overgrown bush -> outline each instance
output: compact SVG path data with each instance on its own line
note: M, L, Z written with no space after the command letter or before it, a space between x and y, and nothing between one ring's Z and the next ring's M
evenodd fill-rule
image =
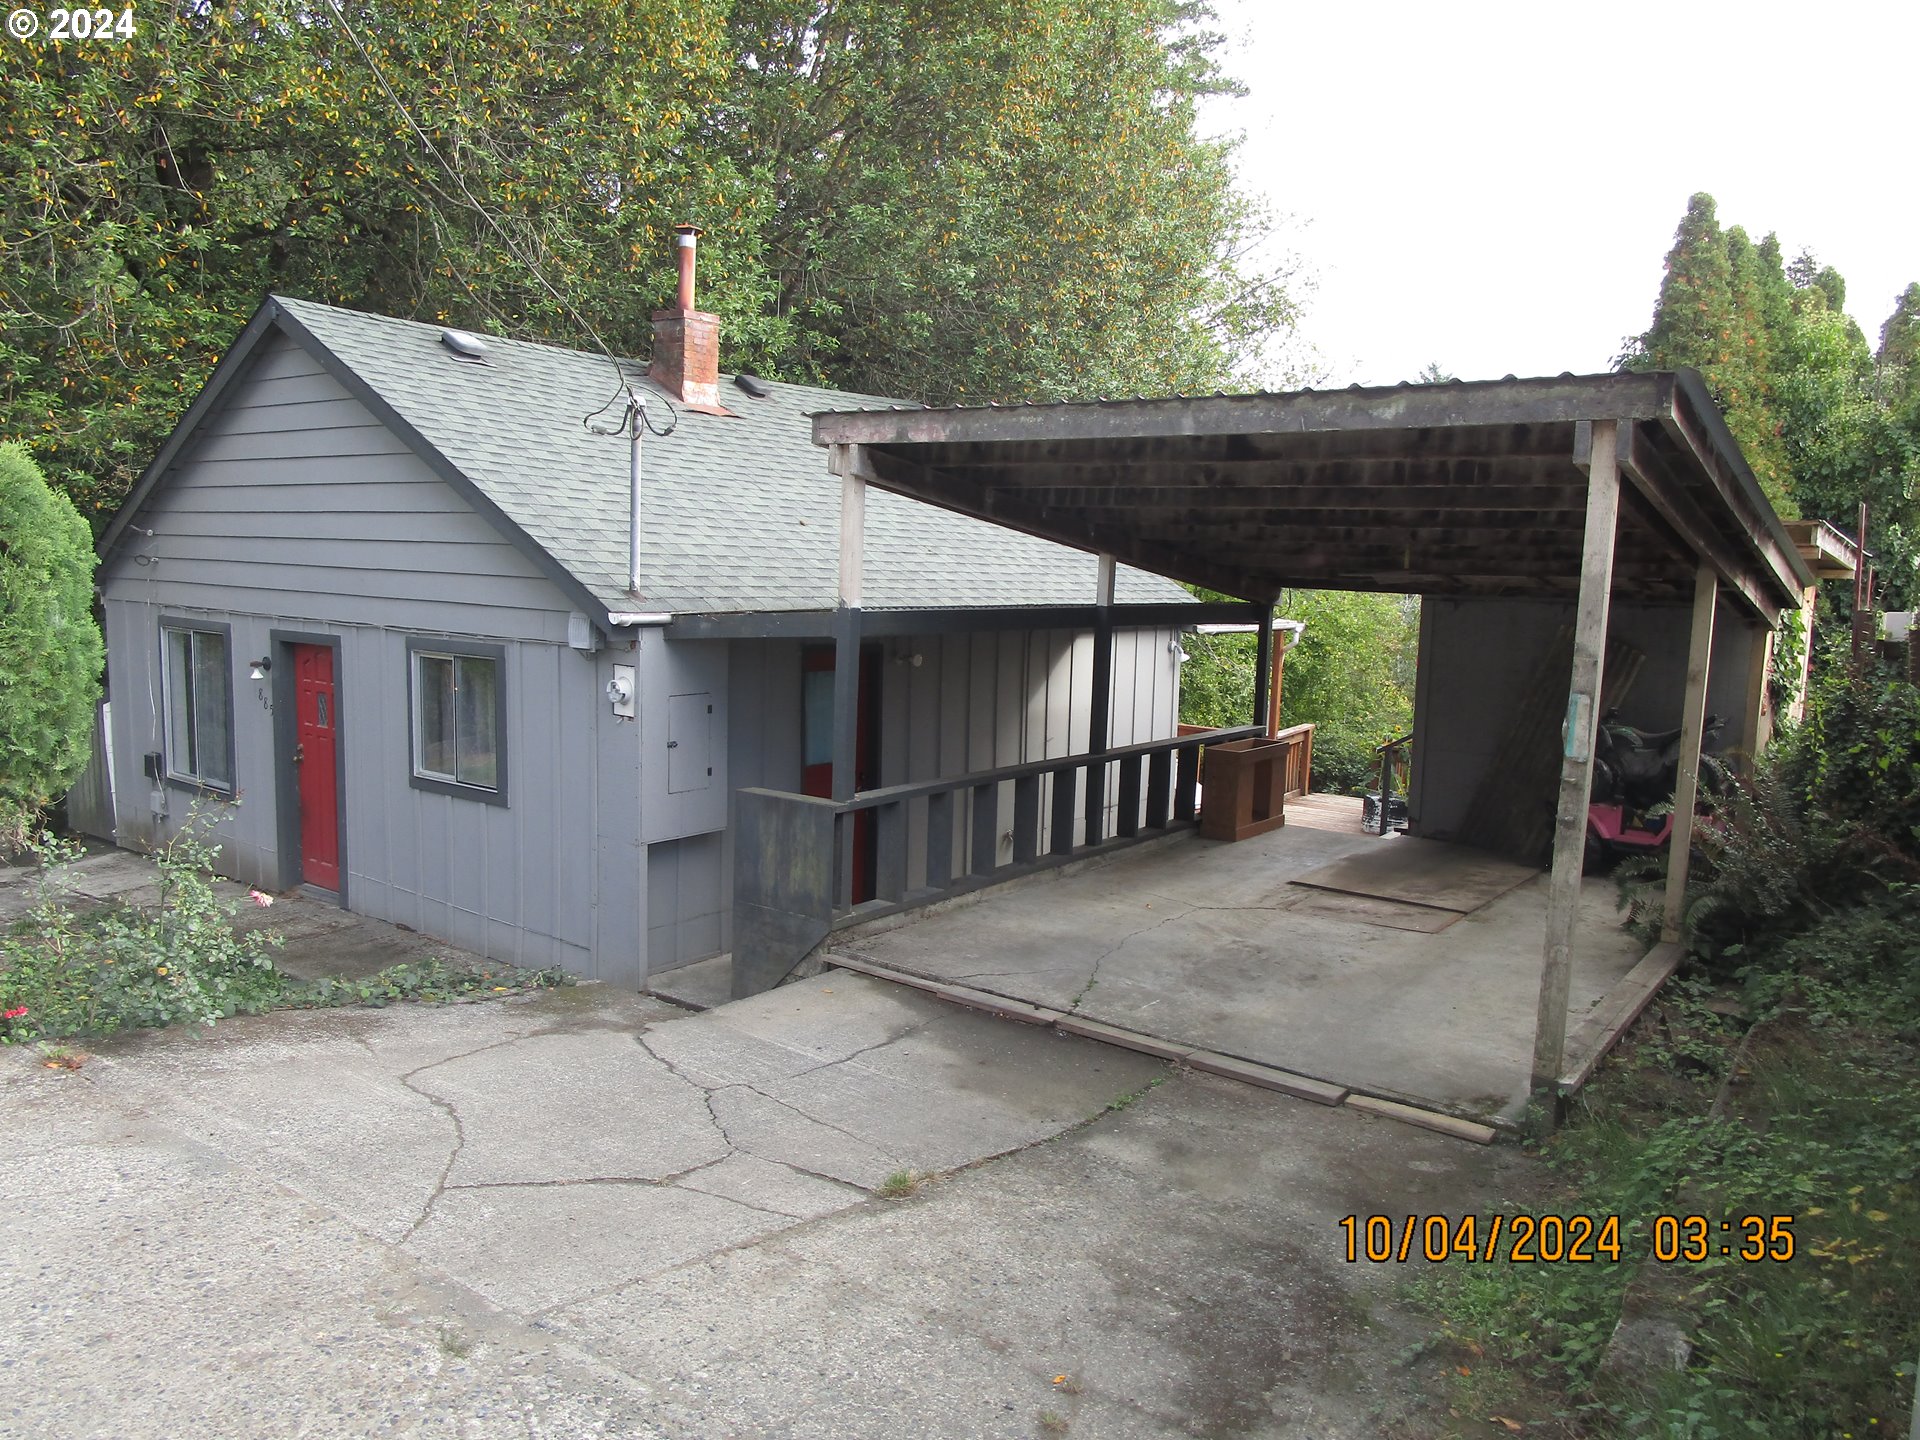
M215 888L211 863L215 855L197 811L178 835L151 857L157 894L152 904L88 905L73 894L64 869L82 852L76 844L43 834L33 843L43 867L35 903L26 918L0 937L0 1044L108 1035L128 1029L184 1023L212 1026L222 1018L280 1008L314 1008L492 997L572 983L559 969L524 969L508 964L470 964L435 956L400 963L363 979L298 980L279 971L272 956L283 938L272 932L243 930L234 923L245 902L223 898ZM255 891L255 903L271 904L271 898Z
M63 868L81 853L74 843L43 835L34 845L44 867L28 926L0 941L0 1013L16 1012L0 1031L0 1041L110 1034L120 1030L185 1022L209 1025L226 1016L263 1011L279 999L285 983L270 957L282 938L270 932L241 932L233 923L239 904L221 898L211 884L213 851L192 823L151 857L159 894L152 909L123 903L90 912L75 906Z
M102 665L102 641L92 610L93 551L89 527L66 497L50 488L23 446L0 443L0 856L17 852L29 839L34 811L64 791L85 767Z

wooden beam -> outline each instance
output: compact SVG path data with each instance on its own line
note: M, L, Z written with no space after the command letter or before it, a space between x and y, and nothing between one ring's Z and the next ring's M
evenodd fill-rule
M858 609L862 604L866 483L870 468L856 446L836 445L829 466L842 479L839 542L838 597L841 606Z
M1104 815L1108 769L1106 757L1111 749L1111 706L1113 683L1113 632L1111 603L1099 604L1094 639L1092 686L1090 696L1089 754L1093 761L1087 766L1084 798L1084 845L1096 845L1104 839ZM1101 555L1099 594L1110 599L1113 574L1113 556Z
M1570 548L1577 555L1580 533L1577 519L1566 528L1483 527L1458 527L1439 519L1422 524L1332 524L1315 527L1258 523L1239 525L1171 518L1154 522L1155 532L1168 540L1213 539L1226 532L1244 544L1280 543L1398 547L1437 544L1447 546L1494 546L1506 549Z
M1250 723L1267 729L1268 733L1272 733L1269 708L1272 700L1271 678L1275 643L1273 610L1270 606L1261 616L1254 674L1253 714Z
M1459 457L1416 453L1330 459L1299 459L1277 456L1256 459L1146 458L1120 453L1105 458L1039 463L961 464L929 460L947 473L985 489L1021 491L1037 485L1069 485L1111 490L1120 496L1138 488L1160 486L1193 489L1224 489L1311 485L1360 488L1410 486L1441 490L1486 486L1534 485L1565 480L1571 470L1565 453L1495 457Z
M850 799L855 794L856 782L861 631L861 613L856 607L842 606L836 613L832 771L832 798L838 801Z
M1036 508L1117 512L1124 514L1147 507L1188 508L1199 504L1210 510L1261 511L1276 512L1327 509L1363 515L1400 510L1421 511L1443 508L1448 496L1456 496L1462 508L1511 514L1575 508L1580 504L1584 493L1577 480L1557 484L1530 483L1449 488L1429 485L1352 486L1277 482L1213 487L1154 485L1118 489L1106 486L1039 485L970 490L965 480L951 489L946 503L956 509L956 499L977 508L976 513L993 516Z
M1715 567L1703 560L1697 569L1684 691L1679 755L1663 912L1662 939L1667 942L1679 942L1684 917L1685 893L1689 875L1707 687L1711 666L1713 637L1719 585Z
M1749 668L1738 734L1738 746L1749 758L1756 758L1772 738L1774 719L1770 703L1770 676L1775 646L1776 630L1752 625L1749 629ZM1782 624L1800 624L1800 616L1794 611L1782 618Z
M1718 576L1770 625L1779 606L1769 609L1769 599L1753 583L1750 573L1723 536L1719 535L1685 488L1660 460L1635 425L1623 423L1620 427L1619 464L1639 495L1682 542L1690 556L1712 563Z
M1781 609L1790 607L1801 588L1812 577L1761 495L1749 472L1744 477L1710 439L1702 419L1674 402L1658 417L1667 433L1690 454L1723 505L1742 526L1746 538L1758 553L1781 596L1766 613L1770 624L1776 623ZM1715 413L1714 424L1724 431L1724 423ZM1686 395L1690 387L1678 386L1676 391ZM1738 447L1728 434L1727 439L1738 455Z
M1592 415L1657 417L1668 378L1656 373L1607 375L1251 395L948 409L891 409L817 414L813 419L816 444L843 442L875 445L1030 440L1374 430L1400 431L1430 427L1568 424Z
M1046 437L1007 441L967 441L918 445L916 459L938 468L969 471L979 468L1016 470L1080 464L1101 464L1124 460L1136 463L1274 462L1315 464L1349 460L1368 461L1395 457L1452 460L1502 460L1545 456L1565 465L1572 423L1518 426L1453 425L1422 427L1400 432L1352 431L1225 432L1090 438Z
M1531 1078L1533 1093L1551 1108L1563 1058L1574 929L1577 923L1593 765L1595 714L1604 681L1604 656L1610 606L1613 552L1620 503L1615 426L1598 423L1585 431L1589 474L1587 516L1574 631L1574 646L1548 901L1548 911Z

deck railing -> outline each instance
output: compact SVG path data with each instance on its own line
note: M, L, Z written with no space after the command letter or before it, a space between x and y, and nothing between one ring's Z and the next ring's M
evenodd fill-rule
M1309 723L1281 729L1274 738L1295 741L1286 754L1285 794L1289 797L1311 794L1312 753L1315 724Z
M840 802L762 789L738 790L734 818L734 994L739 997L770 988L785 977L834 929L927 904L1186 828L1197 815L1201 755L1205 746L1263 734L1257 726L1191 733L1092 755L1065 756L864 792ZM855 904L856 843L872 855L872 898ZM1289 749L1290 758L1310 751L1310 736Z

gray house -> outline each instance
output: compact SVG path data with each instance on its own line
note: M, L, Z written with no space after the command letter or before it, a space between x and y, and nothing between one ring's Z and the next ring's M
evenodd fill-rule
M679 305L658 315L651 367L273 296L260 307L103 537L100 576L108 637L113 838L131 848L161 843L196 804L210 809L228 875L273 891L304 885L349 907L498 957L628 984L730 948L732 813L747 786L826 795L832 780L840 482L811 438L811 414L893 402L716 373L716 319L692 308L690 250ZM1088 752L1097 713L1109 747L1163 740L1176 733L1181 627L1212 614L1167 580L902 497L875 494L866 515L855 778L861 791ZM845 854L853 900L874 894L875 873L926 875L925 836L894 856L867 825ZM647 403L639 442L611 433L632 393ZM980 826L953 816L980 864ZM985 863L1014 858L1011 828Z

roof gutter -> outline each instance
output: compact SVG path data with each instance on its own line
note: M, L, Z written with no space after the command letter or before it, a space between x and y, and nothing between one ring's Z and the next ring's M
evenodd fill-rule
M609 611L607 617L610 625L615 628L665 626L675 619L673 613L660 611L634 612Z

